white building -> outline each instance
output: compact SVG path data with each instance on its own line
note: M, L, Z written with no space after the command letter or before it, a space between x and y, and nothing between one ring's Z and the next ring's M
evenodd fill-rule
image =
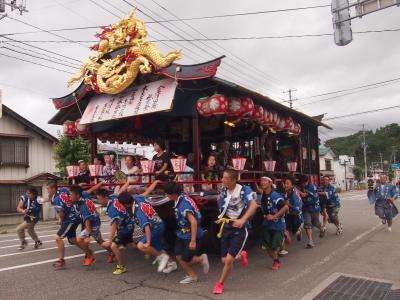
M330 149L332 148L327 147L324 145L320 145L319 148L319 153L320 173L324 176L330 176L334 182L335 173L333 168L334 162L336 158L336 157L335 153Z
M338 159L334 161L333 168L334 168L335 178L335 182L336 186L341 188L342 191L345 191L354 189L354 175L353 171L354 165L354 157L351 157L347 155L339 155Z
M32 186L37 187L40 195L47 196L46 185L47 180L58 178L54 174L56 167L53 151L53 147L57 140L56 138L21 116L3 104L2 109L2 116L0 119L0 225L16 223L20 221L20 216L16 212L16 206L20 197L25 191L28 186ZM46 219L49 215L49 203L43 208L43 217Z

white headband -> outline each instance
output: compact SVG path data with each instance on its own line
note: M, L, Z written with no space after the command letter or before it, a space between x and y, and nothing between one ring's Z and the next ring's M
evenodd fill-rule
M269 181L272 182L274 181L269 177L267 176L263 176L259 179L264 179Z

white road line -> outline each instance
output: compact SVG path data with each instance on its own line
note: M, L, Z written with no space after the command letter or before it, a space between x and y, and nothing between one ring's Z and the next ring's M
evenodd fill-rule
M19 244L15 245L11 245L5 246L0 247L0 249L12 248L14 247L16 248L21 245ZM51 243L53 242L54 244L55 240L53 238L52 240L44 241L42 241L43 245L45 243ZM103 233L102 231L102 235L106 235L110 232ZM22 253L24 253L23 251Z
M5 240L1 240L0 243L5 242L19 241L19 238L17 238L15 239ZM49 235L37 236L40 238L47 237L51 237L56 235L56 231L54 234Z
M12 253L0 255L0 258L5 257L18 255L27 254L31 253L40 252L57 249L57 247L49 247L51 248L34 249L35 250L24 251ZM65 248L73 247L77 247L74 245L65 245ZM91 244L96 243L98 243L95 241L91 241Z
M15 232L11 234L0 234L0 239L6 237L17 236L17 232ZM34 231L38 234L41 234L45 232L54 232L56 233L58 229L59 228L54 228L53 230L37 231L36 230Z
M31 263L13 266L9 267L1 268L0 271L1 272L18 269L34 266L39 265L45 264L57 261L57 259L51 259L47 260ZM76 255L68 256L63 259L67 260L75 258L82 257L86 254L78 254ZM94 252L95 254L100 253L106 252L108 250L99 250Z
M354 238L341 247L335 250L321 260L315 263L303 270L303 271L283 282L283 285L286 285L304 277L306 275L310 273L314 269L323 265L328 262L335 256L340 252L352 245L354 243L360 240L377 229L378 228L382 226L382 223L380 223L359 235Z

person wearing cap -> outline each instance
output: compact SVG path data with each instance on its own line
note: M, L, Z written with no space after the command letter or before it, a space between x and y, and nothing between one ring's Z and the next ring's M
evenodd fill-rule
M90 175L90 173L84 160L79 160L78 162L79 168L79 172L75 180L75 184L90 184L91 180Z
M268 255L272 258L273 262L271 269L274 270L278 270L282 265L278 255L278 251L284 240L284 231L286 226L285 221L285 214L289 208L285 201L283 196L274 190L273 185L273 180L267 176L260 177L260 185L257 185L257 191L261 194L260 205L263 216L262 246L267 249Z
M320 232L320 238L324 237L326 229L321 225L319 218L320 210L318 189L315 185L309 182L308 176L302 175L300 179L300 183L301 187L299 193L302 198L303 204L304 226L308 240L308 243L306 244L306 248L314 248L313 235L313 227L319 228Z

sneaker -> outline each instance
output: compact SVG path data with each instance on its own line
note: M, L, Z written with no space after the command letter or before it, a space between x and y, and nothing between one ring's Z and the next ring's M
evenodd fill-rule
M42 246L42 242L39 240L35 242L34 249L37 249L41 247Z
M185 276L184 279L179 282L181 284L189 284L197 282L197 277Z
M163 269L163 273L168 274L178 269L177 265L175 261L170 261L172 262L168 262L166 268Z
M153 260L152 265L158 265L159 263L160 256L158 256Z
M325 236L326 232L326 228L324 227L322 227L320 231L320 233L319 237L322 238Z
M210 265L209 267L209 262L207 254L202 254L202 264L203 272L204 274L208 274L209 273Z
M387 228L388 232L392 232L392 228L390 227Z
M274 261L273 266L272 264L271 269L275 271L279 269L281 266L282 265L281 262Z
M126 267L125 269L124 265L117 265L115 270L113 271L113 275L120 275L126 272Z
M281 249L283 250L280 250L279 254L280 256L284 256L288 254L289 252L287 250Z
M314 245L313 241L309 241L306 245L306 248L309 249L313 248L314 246Z
M213 290L213 294L222 294L224 290L224 287L222 283L218 282L215 286Z
M107 263L112 263L114 260L114 255L112 254L108 254L107 259Z
M341 235L343 232L343 227L340 223L338 228L337 229L336 235L337 233L337 235Z
M163 253L159 256L158 262L158 266L157 270L158 272L162 272L166 267L168 263L169 259L169 256L167 254Z
M90 256L90 257L85 258L84 262L84 266L91 266L95 261L95 260L94 256Z
M242 250L240 254L241 258L241 261L240 261L243 268L246 268L248 265L248 258L247 253L244 249L243 252Z
M26 240L24 240L23 242L22 240L20 247L19 245L18 250L22 250L25 249L25 248L28 244Z
M64 259L61 259L57 260L57 261L53 263L53 267L57 270L64 269L65 267L65 261Z

